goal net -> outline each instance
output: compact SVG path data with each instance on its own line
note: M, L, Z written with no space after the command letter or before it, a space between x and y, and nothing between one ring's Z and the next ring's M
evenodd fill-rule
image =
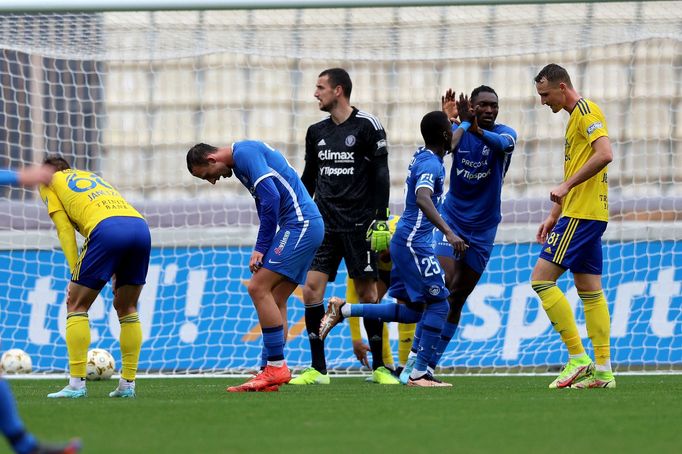
M242 371L257 366L262 345L256 313L246 291L248 260L258 230L254 202L235 178L213 186L189 176L184 153L196 142L224 145L246 138L263 140L280 150L300 173L304 165L304 140L307 127L323 118L313 94L319 71L336 66L347 68L353 80L352 104L379 117L388 135L392 212L400 214L407 163L420 142L419 121L426 112L440 108L440 97L447 88L467 93L480 84L492 86L500 97L499 121L516 129L519 138L503 190L503 219L489 265L466 305L460 326L440 365L456 371L545 371L566 361L566 353L529 284L530 273L541 247L533 242L537 227L549 210L548 190L562 180L565 113L554 115L539 103L532 79L547 62L565 65L581 95L596 101L606 113L615 158L609 169L611 221L605 235L603 283L612 319L612 361L618 371L682 369L682 223L682 111L682 2L645 2L377 8L6 14L0 16L0 166L14 168L41 161L47 151L62 153L75 167L100 173L145 215L152 229L153 249L148 279L139 304L144 336L140 372L215 373ZM35 191L0 187L0 336L3 350L19 347L31 355L35 372L62 372L68 368L64 337L68 270L51 222ZM108 285L90 310L92 347L108 349L120 363L118 344L119 327ZM289 335L285 355L293 368L310 365L300 288L289 300ZM334 372L358 370L346 326L333 332L326 344L328 363ZM558 281L575 310L582 336L587 340L582 307L569 275ZM326 294L344 297L346 272L344 267ZM392 347L397 360L396 328L392 326Z

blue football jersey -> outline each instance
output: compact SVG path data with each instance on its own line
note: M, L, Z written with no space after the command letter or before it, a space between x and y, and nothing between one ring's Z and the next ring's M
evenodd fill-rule
M308 193L296 172L281 153L265 143L258 141L240 141L232 144L234 164L233 171L236 176L255 198L257 207L260 213L259 200L256 193L256 187L262 180L271 176L281 198L278 216L278 222L280 226L320 217L319 210Z
M506 139L507 145L503 151L493 151L487 146L479 135L469 132L465 132L453 153L453 162L450 175L450 186L441 210L459 225L466 228L479 229L487 229L497 226L501 219L501 190L504 178L509 166L517 135L513 129L505 125L496 124L492 131Z
M445 170L442 158L426 148L421 148L416 151L409 166L405 186L405 209L396 228L393 238L405 245L416 243L432 245L433 225L419 208L416 202L416 193L419 188L425 187L432 190L431 199L437 209L439 207L444 185Z

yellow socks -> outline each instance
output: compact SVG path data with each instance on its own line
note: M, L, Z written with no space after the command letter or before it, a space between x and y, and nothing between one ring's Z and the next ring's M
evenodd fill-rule
M71 377L86 378L86 370L87 354L91 339L90 333L89 320L87 312L72 312L67 314L66 329L66 341L69 359L69 368Z
M120 340L120 345L122 360L122 365L121 378L130 381L135 381L142 341L142 331L138 313L133 313L118 319L121 325Z
M588 335L591 340L593 345L596 365L599 368L608 366L607 370L610 370L610 318L607 303L602 290L597 291L583 292L579 292L579 296L583 302Z
M560 335L562 340L567 347L570 355L579 355L585 353L575 320L573 312L568 301L562 291L557 287L555 282L551 281L532 281L531 285L542 301L542 305L550 320L554 328Z
M382 346L382 356L383 362L386 366L390 366L390 368L394 368L394 361L390 343L390 336L389 334L388 323L383 323L383 330L382 337L383 341Z
M406 364L413 342L416 325L413 323L409 324L399 323L398 326L399 337L398 352L399 360L399 364L404 365Z

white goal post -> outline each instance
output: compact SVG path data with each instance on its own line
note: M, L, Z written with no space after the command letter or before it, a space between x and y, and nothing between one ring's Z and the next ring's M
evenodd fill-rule
M346 67L353 80L352 103L380 118L388 134L392 211L402 211L402 186L411 154L420 143L419 121L426 112L440 108L440 96L447 88L468 92L481 83L495 88L501 102L498 121L516 129L519 138L503 190L503 218L490 264L467 303L460 327L440 364L446 369L467 372L545 371L564 362L566 354L531 289L528 279L540 246L533 243L536 228L549 210L548 189L562 179L565 114L554 115L539 103L532 79L547 62L566 66L581 94L596 101L606 113L615 158L609 169L611 221L604 240L604 286L612 318L612 360L618 371L638 370L675 371L682 370L682 38L682 1L622 2L414 2L197 1L189 11L175 1L24 1L5 1L0 7L0 167L15 168L41 161L48 152L61 152L74 166L100 173L145 214L152 228L154 245L149 276L140 304L144 340L139 369L149 373L217 373L241 371L257 366L261 345L257 318L245 287L257 220L252 200L236 180L214 186L193 179L186 170L185 153L197 141L219 145L246 138L263 140L282 151L297 170L302 171L306 127L323 117L312 94L319 71L332 66ZM0 188L0 338L2 349L21 348L31 355L36 373L60 372L68 368L64 337L67 266L45 208L32 190ZM108 286L91 309L92 347L109 349L119 362L118 325ZM310 363L299 289L289 302L288 363L297 369ZM335 373L357 370L347 327L334 332L327 343L328 362ZM575 309L581 333L586 338L582 306L568 276L559 281ZM345 268L327 295L345 295Z

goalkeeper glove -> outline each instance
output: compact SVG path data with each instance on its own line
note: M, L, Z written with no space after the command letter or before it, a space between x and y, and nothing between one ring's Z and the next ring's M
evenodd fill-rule
M372 222L367 231L366 237L368 242L370 242L370 248L374 251L378 252L386 250L389 248L391 237L392 235L389 229L386 219L377 219ZM386 215L388 215L388 208L386 211Z

